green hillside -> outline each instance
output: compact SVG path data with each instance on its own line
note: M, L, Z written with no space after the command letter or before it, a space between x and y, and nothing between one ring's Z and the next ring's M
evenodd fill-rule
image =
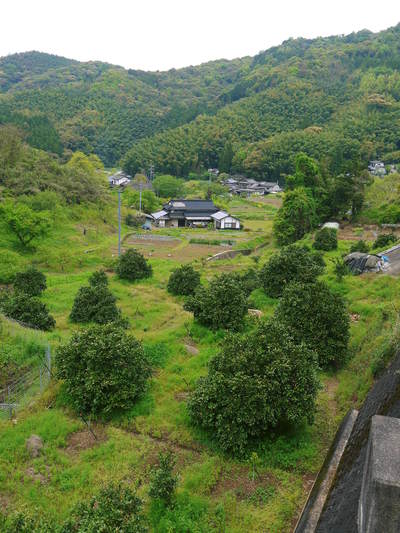
M82 150L88 153L97 153L107 165L114 164L137 140L170 127L174 127L191 120L200 113L213 113L224 104L217 98L233 84L238 82L242 73L247 71L250 59L227 61L223 60L185 69L151 73L132 70L99 62L83 63L36 52L30 52L10 56L0 59L0 123L15 123L28 131L28 140L33 146L55 152ZM38 132L33 121L46 121L46 139L43 132Z
M98 154L106 165L114 164L124 157L124 167L132 173L153 161L158 171L184 175L189 171L218 166L221 154L227 143L233 145L232 169L257 177L264 175L275 179L291 170L291 155L301 149L323 161L334 172L358 165L364 165L368 158L378 156L393 159L393 153L400 150L399 130L400 66L400 25L376 34L366 31L344 36L313 39L291 39L254 57L230 61L222 60L166 72L150 72L131 70L100 62L83 63L37 52L18 54L0 59L0 121L15 123L27 131L28 140L33 146L59 153L78 150Z
M114 482L135 491L142 502L149 532L291 532L343 415L351 408L359 406L378 371L383 368L398 346L397 310L399 303L399 278L384 275L346 276L338 281L334 264L361 237L372 247L373 233L370 227L344 225L339 234L339 249L324 253L326 268L321 277L335 294L343 296L352 319L345 363L339 368L318 369L317 376L321 386L316 397L314 421L286 428L280 426L265 433L238 456L222 452L213 434L198 427L189 416L188 403L200 377L205 376L214 357L221 351L229 336L222 330L214 331L200 324L184 307L185 298L168 292L168 282L171 272L182 264L192 264L206 287L220 273L240 275L252 269L260 272L269 259L279 253L272 235L273 220L283 200L279 196L247 199L228 197L219 187L213 201L240 219L244 227L239 231L218 231L208 228L160 228L147 232L122 225L123 251L134 248L142 252L154 271L152 277L132 282L121 278L116 271L117 241L117 194L104 191L104 174L98 158L77 153L65 164L60 164L50 156L21 142L13 128L2 128L0 148L0 308L16 274L33 265L46 275L47 287L40 298L56 321L55 330L41 332L24 327L0 313L0 388L22 382L18 392L19 407L10 421L5 411L0 412L0 530L5 532L62 533L69 531L88 531L74 519L80 508ZM41 393L38 381L26 384L22 377L36 372L48 344L53 354L75 334L91 325L73 323L70 314L78 291L89 283L90 276L98 269L106 269L109 287L127 324L127 332L138 338L153 370L145 392L129 409L113 411L92 421L90 431L83 416L74 409L53 362L53 379ZM150 495L151 478L160 451L170 450L176 460L177 487L173 506L165 506ZM250 288L248 306L261 312L265 321L272 316L280 300L267 295L258 280L258 286ZM46 231L28 245L22 244L15 230L15 219L26 229L47 220ZM228 260L209 262L206 258L225 249L228 239L233 249L250 249L253 253ZM34 433L44 441L39 457L31 457L26 448L26 441ZM206 195L205 182L185 182L183 194ZM130 208L130 191L123 192L122 217L136 212ZM251 334L258 323L249 314L243 325L243 334ZM115 518L116 501L111 498L105 509ZM308 233L301 244L311 245L313 237ZM387 190L380 190L379 201L387 200ZM393 179L383 183L390 190Z
M233 144L232 170L256 177L265 176L276 179L293 169L292 156L300 149L321 161L332 173L364 166L369 158L378 156L391 158L400 147L399 129L400 119L400 78L399 73L400 25L389 30L376 34L366 31L344 37L334 37L311 40L302 39L290 40L253 58L249 71L233 88L220 97L227 104L212 117L199 117L188 125L147 138L133 146L124 159L124 166L131 171L152 160L159 169L183 175L188 171L200 167L219 166L222 152L227 143Z

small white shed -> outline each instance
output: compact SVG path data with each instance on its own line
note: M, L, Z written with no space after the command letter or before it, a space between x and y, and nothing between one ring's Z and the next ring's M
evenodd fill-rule
M322 229L327 228L338 230L339 230L339 223L335 222L327 222L323 224Z
M230 215L224 211L219 211L210 216L214 219L215 229L235 229L240 230L240 221L236 218Z

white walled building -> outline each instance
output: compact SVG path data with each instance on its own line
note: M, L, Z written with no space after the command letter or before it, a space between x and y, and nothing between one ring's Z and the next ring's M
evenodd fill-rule
M224 211L219 211L214 214L210 216L214 221L216 229L240 229L240 221L236 218L230 215Z

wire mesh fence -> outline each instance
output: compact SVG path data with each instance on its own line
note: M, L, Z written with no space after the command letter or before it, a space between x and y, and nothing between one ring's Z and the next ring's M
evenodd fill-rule
M36 395L42 392L47 386L51 378L51 351L48 345L44 357L38 360L37 364L28 369L26 372L11 380L0 390L0 416L12 418L16 411L22 407L26 406Z

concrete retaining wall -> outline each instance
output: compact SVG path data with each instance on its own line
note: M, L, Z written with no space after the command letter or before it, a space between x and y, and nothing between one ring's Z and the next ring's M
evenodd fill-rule
M211 261L228 259L232 259L238 255L249 255L251 254L253 250L249 249L240 249L236 250L229 250L218 253L213 256L208 258L207 261Z
M308 499L295 529L293 533L314 533L316 529L321 513L325 503L339 464L351 433L358 414L357 410L350 410L342 422L337 432L334 440L329 450L323 465L316 479L312 488Z

